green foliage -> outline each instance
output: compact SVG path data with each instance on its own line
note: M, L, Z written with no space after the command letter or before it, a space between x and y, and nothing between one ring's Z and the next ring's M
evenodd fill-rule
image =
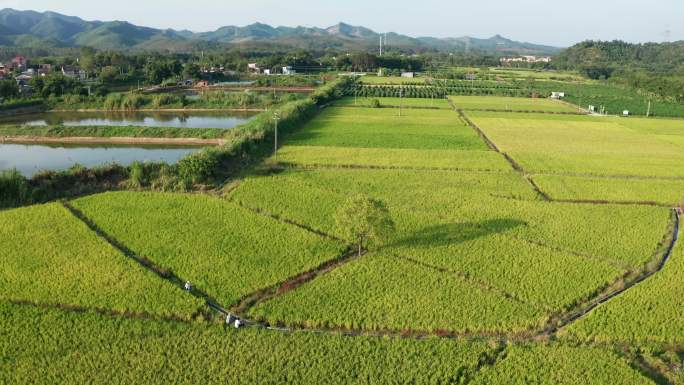
M206 183L211 182L216 175L216 170L220 163L221 151L217 149L209 148L203 151L197 152L182 159L178 162L179 177L192 183Z
M144 164L141 162L135 161L137 162L133 162L129 168L129 182L132 187L137 188L141 188L146 183L145 176Z
M115 93L117 94L111 94L106 97L103 105L106 110L117 110L121 108L122 101L123 99L123 95L121 94Z
M177 60L171 60L156 58L154 58L147 63L144 68L144 71L147 82L154 85L160 84L167 79L180 76L184 71L182 64Z
M143 96L135 94L126 94L121 101L120 108L124 110L137 110L146 103L146 98Z
M97 195L76 200L74 204L107 233L124 243L137 254L151 260L188 280L226 306L255 290L277 284L302 271L313 269L328 260L338 257L344 249L342 245L293 226L286 225L219 199L203 195L178 195L154 193L138 193L122 192Z
M76 306L92 309L105 309L121 312L144 313L155 316L174 316L184 319L191 319L196 312L204 307L202 301L186 294L182 290L163 280L122 254L96 235L66 209L57 204L51 204L0 212L0 237L3 241L3 246L0 250L0 285L7 288L0 293L0 301L27 301L41 305Z
M0 103L0 111L18 109L28 107L42 107L45 101L38 99L11 99L9 100L5 100Z
M447 99L419 98L371 98L347 96L334 102L334 106L343 107L354 106L376 108L397 108L401 106L405 108L425 108L448 109L452 109Z
M15 80L10 79L8 80L0 80L0 98L11 98L15 97L19 95L19 88Z
M348 198L338 210L335 216L335 221L339 232L344 238L356 240L360 255L362 249L367 241L379 242L385 240L394 231L394 223L391 218L390 213L383 202L369 198L361 194L357 194Z
M318 86L321 82L321 78L314 76L294 75L296 76L264 76L258 77L255 81L255 85L261 87L313 87Z
M34 88L34 92L45 98L52 96L60 96L68 94L78 94L82 92L83 88L78 80L64 76L60 74L50 74L46 76L38 76L31 79L30 84Z
M198 101L194 101L192 105L201 106L211 106L217 108L232 108L251 109L269 107L278 103L277 96L275 98L272 93L238 92L211 91L201 93Z
M202 79L201 78L201 69L197 64L193 63L188 63L183 67L182 76L183 80L191 79L196 80Z
M161 108L172 105L177 105L182 107L185 103L185 99L174 95L166 94L162 94L160 95L156 95L152 97L151 104L153 108Z
M15 169L11 170L0 170L0 208L11 207L23 204L29 200L29 188L27 180Z

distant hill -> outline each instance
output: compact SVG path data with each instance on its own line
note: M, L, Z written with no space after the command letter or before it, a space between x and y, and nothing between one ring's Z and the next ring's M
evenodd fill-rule
M614 69L622 67L636 68L659 72L673 72L684 73L684 41L661 43L649 43L637 44L620 41L585 41L568 48L556 58L556 65L563 69L576 69L604 67L610 69Z
M488 39L481 39L469 37L452 38L412 37L395 33L381 34L364 27L342 23L326 28L290 27L273 27L259 22L244 27L226 26L213 31L196 33L191 31L163 30L134 25L124 21L86 21L79 18L51 12L20 11L4 8L0 13L0 45L35 47L87 46L99 49L133 49L187 51L202 47L246 45L253 46L278 46L309 49L325 49L368 50L377 48L381 36L385 37L387 48L410 52L433 51L460 52L474 50L505 55L520 54L554 55L560 52L559 48L510 40L498 35Z

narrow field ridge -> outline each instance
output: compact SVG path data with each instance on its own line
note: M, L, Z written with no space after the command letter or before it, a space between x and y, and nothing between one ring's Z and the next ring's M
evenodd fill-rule
M62 204L69 212L86 225L101 238L117 250L127 257L132 259L148 270L152 272L161 278L168 281L183 291L198 298L205 300L208 306L225 314L224 308L213 298L206 293L194 287L190 290L185 290L184 286L187 281L181 278L171 271L162 267L147 259L138 255L114 238L105 232L95 223L87 217L79 210L64 200Z
M540 334L540 337L555 335L558 331L583 318L589 314L598 307L617 297L632 288L645 281L659 272L664 268L671 255L673 250L677 243L680 223L680 213L678 209L673 209L673 217L671 222L672 232L668 232L665 236L662 243L665 248L664 252L657 265L654 269L644 272L639 276L630 282L625 283L623 287L611 291L597 297L585 305L581 308L562 317L557 325L552 325Z

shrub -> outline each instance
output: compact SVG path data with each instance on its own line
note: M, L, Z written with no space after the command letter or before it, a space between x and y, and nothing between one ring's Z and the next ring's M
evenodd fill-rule
M190 155L180 160L178 166L179 177L183 180L193 183L200 183L209 182L215 175L216 169L220 162L221 149L208 148L204 150Z
M158 171L156 175L153 179L151 183L151 189L166 192L173 191L178 189L183 190L183 186L179 186L179 181L177 175L177 171L176 167L165 164L161 164Z
M146 98L140 95L133 94L129 94L124 97L121 103L121 108L127 110L137 110L146 103Z
M144 164L141 162L137 161L132 163L129 169L129 183L132 187L137 188L142 188L145 184L145 171Z
M159 108L170 105L178 104L182 104L177 96L172 95L168 94L163 94L159 95L155 95L152 99L152 106L155 108Z
M10 207L19 205L25 203L28 198L28 184L26 178L15 169L10 170L5 170L0 172L0 207Z
M116 110L121 108L122 103L122 99L123 99L121 94L111 94L106 97L106 98L104 102L104 108L108 110Z

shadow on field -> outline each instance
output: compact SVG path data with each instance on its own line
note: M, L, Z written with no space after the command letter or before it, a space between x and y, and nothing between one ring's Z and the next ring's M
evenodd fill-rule
M391 247L422 246L444 246L456 244L472 240L494 234L502 233L517 227L527 225L522 221L514 219L494 219L481 222L471 223L473 222L445 224L427 227L413 234L390 245Z

